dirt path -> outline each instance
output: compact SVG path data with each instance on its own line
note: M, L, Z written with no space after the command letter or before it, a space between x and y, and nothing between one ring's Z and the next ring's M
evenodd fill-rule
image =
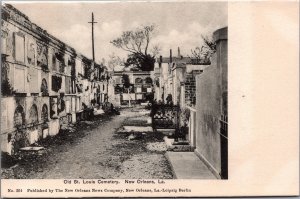
M108 120L104 121L95 120L78 129L80 136L73 138L61 143L56 143L48 148L49 152L47 159L37 160L33 163L29 161L24 161L18 166L9 171L13 174L9 178L45 179L78 178L92 179L110 178L115 179L130 178L134 179L139 178L152 178L165 179L172 178L170 167L164 155L165 151L162 135L155 133L151 133L146 135L142 138L134 140L128 140L128 134L116 133L117 129L121 128L123 121L127 120L130 112L130 117L139 117L143 114L139 112L133 112L129 110L127 113L123 112L118 116L114 116Z

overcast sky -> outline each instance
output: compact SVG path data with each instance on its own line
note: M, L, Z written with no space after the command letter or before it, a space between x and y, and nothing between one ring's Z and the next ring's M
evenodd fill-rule
M95 26L95 53L96 61L106 58L113 53L122 57L126 55L123 51L114 47L110 41L121 35L122 31L131 30L140 25L145 24L153 23L157 25L157 33L151 44L159 44L162 49L161 53L164 57L169 55L169 48L173 49L173 54L177 53L177 47L180 47L182 55L190 54L190 49L201 46L201 34L209 36L215 30L222 27L227 26L227 2L188 2L175 3L133 2L87 3L57 3L16 3L8 2L28 16L30 20L40 26L59 39L73 47L79 52L90 58L92 57L91 42L91 24L87 23L91 20L91 13L94 12L94 19L98 22Z

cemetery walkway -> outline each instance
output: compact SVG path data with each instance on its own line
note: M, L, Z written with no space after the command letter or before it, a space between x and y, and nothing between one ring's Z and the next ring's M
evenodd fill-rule
M46 148L47 154L40 157L29 159L22 161L15 167L2 172L2 177L7 178L44 179L77 179L81 178L86 179L136 179L140 178L147 179L169 179L173 177L170 166L164 154L166 150L163 140L163 136L156 133L149 133L138 138L134 139L128 139L131 135L124 133L116 133L129 119L142 118L146 116L143 110L133 109L126 109L121 111L121 115L112 116L109 118L96 119L92 121L81 122L79 128L72 134L66 135L62 135L55 140L51 145L46 146L46 140L43 146Z

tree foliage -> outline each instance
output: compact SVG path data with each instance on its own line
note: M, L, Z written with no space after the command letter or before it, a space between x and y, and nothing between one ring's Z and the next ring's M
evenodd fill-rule
M122 77L123 86L126 88L129 88L131 86L129 76L127 74L123 74Z
M128 58L124 63L125 67L131 66L133 65L139 69L148 71L154 69L155 56L159 53L160 49L158 46L151 46L150 43L155 33L155 25L147 25L139 27L135 30L129 31L124 31L121 36L110 42L116 47L124 50L129 53Z
M148 54L147 55L143 55L138 53L134 53L129 55L125 63L124 64L125 67L136 66L137 66L137 69L140 69L144 71L149 71L153 70L155 61L155 57ZM134 68L133 69L134 71Z

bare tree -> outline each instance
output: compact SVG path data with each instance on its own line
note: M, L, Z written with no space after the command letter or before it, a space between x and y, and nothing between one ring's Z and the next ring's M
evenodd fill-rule
M211 57L216 51L216 43L211 39L202 35L201 36L204 43L205 44L200 47L196 47L195 49L191 49L191 58L197 59L196 60L196 62L201 62L201 61L205 62L209 62Z
M152 70L154 67L155 57L159 52L160 48L157 46L151 46L150 43L155 33L155 25L144 25L132 31L124 31L120 37L110 42L116 47L122 49L128 52L129 53L127 61L125 62L125 66L134 65L138 68L144 70Z
M153 48L149 51L153 54L152 55L156 56L160 53L161 49L161 46L157 45L153 46Z
M204 48L206 48L209 52L210 50L212 54L216 52L216 43L212 40L214 39L211 39L206 36L206 37L202 35L201 36L204 42Z
M112 70L116 69L115 68L115 67L120 66L124 66L124 64L125 60L120 58L119 56L115 55L115 53L111 53L113 54L109 55L109 58L107 62L107 66Z

